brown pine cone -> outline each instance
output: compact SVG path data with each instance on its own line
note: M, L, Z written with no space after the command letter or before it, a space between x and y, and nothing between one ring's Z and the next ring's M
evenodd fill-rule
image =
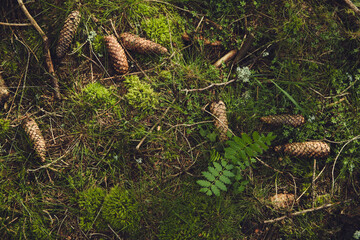
M308 141L310 142L305 142L289 143L281 146L277 146L273 149L278 152L280 152L281 151L288 155L294 156L297 157L308 157L319 158L326 157L330 152L330 147L327 143L320 141Z
M58 43L56 49L56 56L59 58L63 58L65 55L69 47L74 36L78 26L80 22L81 16L79 12L80 11L74 11L69 14L69 15L65 21L63 28L61 29L59 38Z
M126 32L120 35L121 42L123 43L124 48L135 51L139 53L146 54L144 53L167 54L168 50L164 47L159 44L156 43L149 40L147 40L136 35Z
M259 119L267 124L276 126L285 125L289 125L294 127L298 127L304 124L305 122L305 118L301 115L297 115L284 114L280 115L271 115L263 117L262 117Z
M226 107L224 102L222 101L218 101L220 102L214 102L210 105L210 109L211 113L215 116L215 122L214 124L217 129L218 129L220 136L219 134L219 139L220 141L224 141L228 139L227 134L228 129L229 131L228 124L226 113Z
M9 94L9 91L6 85L4 80L1 75L0 73L0 102L1 102L8 98Z
M128 71L129 67L126 55L123 48L121 46L117 40L114 35L110 35L104 37L105 42L109 55L115 71L120 74L124 74Z
M26 117L22 125L31 142L33 145L35 152L37 153L40 158L42 162L45 162L46 154L46 143L40 130L35 120L30 117Z

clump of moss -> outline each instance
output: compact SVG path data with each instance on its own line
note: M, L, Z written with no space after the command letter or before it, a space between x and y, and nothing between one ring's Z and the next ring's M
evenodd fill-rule
M85 102L90 103L97 107L104 107L104 106L108 107L116 104L116 99L111 90L113 89L108 89L96 81L95 83L91 83L86 86L82 91L84 95L84 98Z
M10 121L6 119L0 119L0 136L4 136L9 130L10 126Z
M102 221L96 221L98 218L99 212L100 210L106 195L106 193L102 188L96 187L95 188L91 188L80 193L79 196L78 202L80 209L80 226L83 230L87 231L93 228L93 224L94 224L94 229L98 229L103 227L101 225Z
M114 186L110 191L105 198L102 211L102 216L105 221L110 224L113 229L118 231L123 230L127 232L132 234L136 232L139 226L140 216L137 203L128 190L124 189L125 188L118 186Z
M172 7L168 6L161 5L154 3L148 3L142 2L132 6L129 10L127 14L129 19L133 20L139 28L139 31L144 31L149 39L157 43L162 45L167 48L171 48L171 43L180 49L183 45L181 36L185 30L185 26L186 22Z
M137 76L126 76L124 82L128 88L128 91L125 97L128 101L130 105L137 109L144 110L155 109L159 102L158 98L158 94L153 90L150 84L140 81L139 77Z

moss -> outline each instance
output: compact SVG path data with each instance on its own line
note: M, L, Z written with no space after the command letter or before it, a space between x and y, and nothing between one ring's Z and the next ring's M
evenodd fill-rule
M124 230L130 234L134 234L138 230L140 218L140 215L138 211L138 205L137 203L129 191L119 186L114 186L110 191L106 197L105 196L102 212L102 216L105 221L115 230L120 231Z
M95 229L98 229L103 227L101 221L94 221L99 218L98 217L100 209L103 203L106 194L104 190L98 187L94 187L96 188L91 188L80 193L79 196L78 202L80 209L80 227L85 231L87 231L93 228L93 223Z
M143 110L148 110L156 108L159 102L158 98L158 94L153 90L150 84L140 81L139 77L137 76L127 76L124 81L127 87L128 87L128 91L125 97L128 101L130 105L131 105L135 108Z
M0 136L2 136L7 135L5 134L9 131L10 125L10 121L6 119L0 119Z
M168 17L163 15L156 18L150 18L144 19L141 23L141 27L146 33L149 38L157 43L169 48L173 45L172 44L179 48L183 46L181 35L184 31L184 26L181 22L181 20L178 21L173 18Z
M169 49L171 47L171 43L176 47L181 48L183 45L181 36L185 29L186 22L172 7L161 4L152 3L146 2L141 2L132 6L127 13L129 19L133 21L138 28L138 32L145 32L148 38L157 43L160 44Z

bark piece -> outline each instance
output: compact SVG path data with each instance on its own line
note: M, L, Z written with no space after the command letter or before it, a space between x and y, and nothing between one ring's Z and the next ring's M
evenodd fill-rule
M320 158L325 157L330 153L330 147L327 143L320 141L310 141L308 142L303 142L289 143L284 145L278 146L277 146L273 149L278 152L283 152L288 155L298 157Z
M40 158L42 162L45 162L46 152L47 151L46 147L46 143L40 130L35 120L30 117L26 117L22 125L33 146L34 149Z
M262 117L259 119L267 124L277 126L285 125L289 125L294 127L298 127L304 124L305 122L305 118L301 115L294 115L286 114L283 114L279 115L271 115L263 117Z
M228 122L226 114L226 107L224 102L222 101L218 101L220 102L213 102L210 106L210 110L212 114L216 117L214 125L218 129L220 136L219 134L219 139L220 141L224 141L228 139L227 135L228 127Z
M61 29L59 38L58 43L56 49L56 54L58 58L63 58L67 52L68 49L76 32L78 26L80 22L81 16L79 12L80 11L74 11L70 13L65 21L63 28Z
M116 72L120 74L124 74L128 72L129 67L126 55L124 50L117 40L115 36L114 35L104 36L104 38L107 50L109 54L113 67Z
M123 45L126 49L138 52L138 53L147 54L153 53L156 54L167 54L168 50L164 47L152 41L142 38L137 35L126 32L120 35L120 38Z

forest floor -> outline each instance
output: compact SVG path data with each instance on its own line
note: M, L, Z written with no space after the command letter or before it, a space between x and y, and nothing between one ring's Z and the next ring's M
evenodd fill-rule
M360 57L360 17L358 12L345 1L287 0L251 0L247 1L223 0L65 0L18 1L2 0L0 6L0 100L0 234L3 239L273 239L360 239L360 140ZM121 34L127 31L142 38L131 38L133 49L126 45ZM109 46L108 35L114 35L113 45ZM66 18L78 11L65 27ZM59 44L66 56L59 56ZM164 51L149 50L152 45Z

